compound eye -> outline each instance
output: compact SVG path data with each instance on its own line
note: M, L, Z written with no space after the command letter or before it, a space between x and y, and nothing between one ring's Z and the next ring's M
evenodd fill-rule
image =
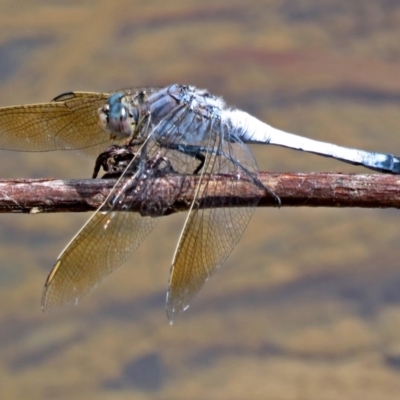
M117 137L122 138L129 137L132 133L133 128L132 127L132 123L129 111L127 106L121 103L114 103L110 108L108 115L108 126L111 132L113 132Z
M121 102L123 95L122 93L115 93L110 96L107 101L107 104L111 107L116 104Z

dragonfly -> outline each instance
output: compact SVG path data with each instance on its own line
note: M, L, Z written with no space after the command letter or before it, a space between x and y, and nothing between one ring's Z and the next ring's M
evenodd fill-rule
M49 312L68 304L75 304L125 261L137 248L153 228L165 210L159 210L158 216L144 215L128 211L131 205L126 203L127 193L134 190L144 192L154 183L155 170L178 173L185 177L198 175L199 183L179 238L171 266L166 302L167 315L171 323L180 312L186 309L205 283L223 264L241 237L259 200L256 196L246 207L239 207L234 198L225 204L215 196L210 208L201 207L200 199L214 191L210 177L214 174L226 174L224 189L232 191L243 179L273 196L275 195L259 181L257 163L247 144L253 143L275 145L316 154L386 173L400 174L400 158L391 154L378 153L349 148L314 140L277 129L242 110L228 106L222 98L213 95L206 90L187 85L173 84L162 88L143 87L107 93L69 92L56 97L51 102L0 108L0 148L8 150L31 151L74 150L84 155L96 158L112 145L114 149L134 148L130 156L123 166L121 175L105 201L73 238L59 256L45 283L42 298L42 310ZM104 160L96 162L97 172Z

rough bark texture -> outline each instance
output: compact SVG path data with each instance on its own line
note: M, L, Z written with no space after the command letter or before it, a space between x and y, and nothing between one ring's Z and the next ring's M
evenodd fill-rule
M337 207L400 208L400 177L395 175L383 175L375 174L363 175L328 173L260 173L260 180L281 199L281 206ZM83 180L20 179L16 180L0 180L0 213L74 212L95 211L102 203L112 188L116 181L103 179ZM127 205L134 199L132 211L140 212L144 209L149 212L148 202L167 210L165 215L187 210L193 198L199 177L193 176L169 175L162 178L158 178L150 183L144 181L138 186L141 190L145 184L147 189L132 193L126 199ZM237 183L233 193L226 192L224 183L229 177L221 175L209 176L213 196L219 197L223 204L225 199L236 198L235 204L246 206L254 196L262 196L259 207L277 206L276 200L270 195L243 180ZM205 208L210 199L202 199ZM146 199L141 193L147 193Z

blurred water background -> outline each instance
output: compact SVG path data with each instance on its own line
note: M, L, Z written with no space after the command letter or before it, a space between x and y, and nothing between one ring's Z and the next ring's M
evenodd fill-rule
M185 215L164 217L135 255L77 306L49 316L41 313L40 300L43 283L59 252L90 215L0 215L0 399L177 399L365 399L397 399L400 391L400 211L393 210L281 208L257 210L243 238L221 270L207 284L188 310L170 327L165 314L165 294L172 255ZM0 5L0 106L48 101L65 90L104 91L135 86L186 83L209 89L232 104L282 129L347 146L400 154L400 2L385 0L305 0L298 2L283 0L182 1L134 0L61 1L33 0L28 2L1 0ZM0 177L86 178L91 176L93 162L68 152L35 154L0 152ZM342 171L364 173L368 170L275 147L253 146L261 171Z

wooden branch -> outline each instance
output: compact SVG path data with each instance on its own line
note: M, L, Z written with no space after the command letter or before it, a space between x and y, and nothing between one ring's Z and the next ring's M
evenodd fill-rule
M281 206L302 206L386 208L400 208L400 177L395 175L371 174L365 175L326 173L260 173L260 180L281 199ZM103 179L82 180L25 179L10 180L0 180L0 213L79 212L96 210L102 203L112 188L116 181ZM170 214L188 209L195 193L199 177L191 176L168 175L151 181L141 181L138 193L132 193L126 199L126 205L134 200L132 210L147 215L157 215L162 209L164 214ZM254 196L262 196L258 206L264 207L277 206L276 200L266 193L244 180L237 182L232 193L225 190L227 175L212 175L208 184L210 196L202 199L203 207L209 207L212 198L218 197L220 204L225 205L234 199L235 205L245 206L254 202ZM146 193L145 199L140 193Z

